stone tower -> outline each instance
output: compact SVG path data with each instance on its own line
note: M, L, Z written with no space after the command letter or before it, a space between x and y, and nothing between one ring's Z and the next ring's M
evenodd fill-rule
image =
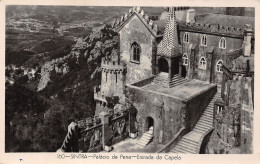
M94 98L96 102L96 114L98 114L103 111L109 111L109 109L113 108L114 104L110 104L112 103L107 100L118 99L120 103L124 103L124 92L126 73L126 64L122 61L120 59L120 55L118 51L113 49L111 56L107 56L103 58L102 59L101 68L102 72L101 77L101 86L95 88L94 91Z

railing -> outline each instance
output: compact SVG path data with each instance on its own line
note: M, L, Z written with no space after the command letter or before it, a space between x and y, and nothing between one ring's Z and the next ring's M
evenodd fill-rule
M130 123L129 118L130 112L127 110L122 110L113 115L109 114L105 112L100 113L100 115L93 118L88 118L84 120L78 121L78 123L71 123L68 128L68 132L63 143L61 147L58 151L67 152L98 152L104 150L108 147L110 147L114 144L119 142L125 139L129 136L129 127Z

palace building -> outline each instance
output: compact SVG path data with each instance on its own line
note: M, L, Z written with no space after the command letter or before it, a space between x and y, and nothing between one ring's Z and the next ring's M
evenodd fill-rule
M229 145L240 148L240 153L252 153L253 110L254 86L254 46L255 42L254 31L254 17L241 16L245 10L237 12L239 16L232 15L232 9L227 9L227 15L219 14L208 14L198 15L194 9L186 7L167 7L160 16L149 16L139 7L134 7L111 25L120 36L120 50L112 53L110 57L104 57L101 64L102 74L101 85L94 89L94 98L96 102L96 114L100 119L100 124L94 123L90 118L88 122L91 126L84 129L80 136L93 136L90 141L93 145L81 151L109 150L112 145L129 137L137 138L137 144L144 148L150 145L158 145L156 152L191 153L201 153L209 144L215 145L210 140L220 140ZM98 143L94 143L96 132L102 137ZM86 144L87 140L80 140L80 144ZM208 149L208 153L216 153ZM214 138L215 133L218 138Z

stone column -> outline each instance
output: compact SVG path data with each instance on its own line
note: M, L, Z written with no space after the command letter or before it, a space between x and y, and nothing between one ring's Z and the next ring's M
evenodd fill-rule
M156 72L155 74L159 74L160 73L159 70L159 60L158 59L154 59L156 60L155 64L156 62L155 66Z
M99 115L100 119L101 119L102 127L102 145L104 150L108 149L107 148L106 144L108 143L109 139L108 131L109 129L108 130L109 126L109 113L105 112L101 112Z
M168 71L169 69L168 74L168 81L170 82L172 79L172 59L168 59L167 62L168 60L168 66L169 64Z

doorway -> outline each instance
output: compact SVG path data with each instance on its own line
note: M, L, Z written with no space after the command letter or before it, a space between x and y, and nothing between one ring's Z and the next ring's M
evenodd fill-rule
M159 72L163 72L168 73L169 71L168 61L164 58L160 58L158 62L159 68Z
M182 65L182 77L185 78L186 78L187 73L186 68L187 67Z
M146 122L146 126L145 131L149 131L149 130L151 127L154 128L154 121L152 117L147 117Z

